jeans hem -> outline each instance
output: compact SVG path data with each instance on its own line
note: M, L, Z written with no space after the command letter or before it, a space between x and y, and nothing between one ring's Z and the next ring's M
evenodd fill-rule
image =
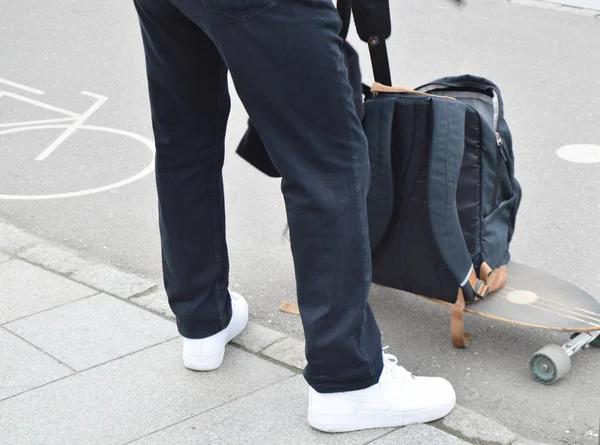
M178 332L184 337L188 339L202 339L207 338L220 332L227 328L229 324L231 319L230 318L224 326L215 326L209 329L205 327L202 329L197 329L191 328L185 325L179 320L176 321Z
M365 389L375 385L379 382L383 368L383 362L379 365L376 375L368 380L364 380L345 383L340 383L326 382L320 383L316 381L313 381L305 376L308 384L316 391L323 394L355 391Z

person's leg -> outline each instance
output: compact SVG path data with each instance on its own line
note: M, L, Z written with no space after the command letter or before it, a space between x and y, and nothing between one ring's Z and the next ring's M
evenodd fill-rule
M383 366L380 332L367 302L371 280L371 260L366 211L366 196L370 180L367 141L357 114L341 50L343 41L338 35L341 23L331 0L172 0L173 4L202 28L216 44L230 70L239 95L283 179L282 188L285 197L297 283L297 293L305 333L307 362L305 376L311 386L321 392L335 392L366 388L378 382Z
M156 178L159 206L159 217L165 287L170 305L176 317L179 331L186 339L205 339L224 331L229 325L232 318L232 303L228 291L229 265L225 234L224 197L222 179L225 132L230 106L227 84L227 68L215 46L203 31L166 0L135 0L135 6L139 16L146 59L147 76L156 146Z
M443 379L415 377L394 363L394 357L382 354L380 334L367 300L371 277L370 254L366 213L366 196L369 180L367 143L353 104L351 91L341 53L340 20L330 0L170 0L214 41L230 70L241 98L283 179L282 185L291 232L299 302L306 335L307 366L305 376L310 386L308 423L324 431L346 431L432 421L446 415L455 405L455 395L451 385Z

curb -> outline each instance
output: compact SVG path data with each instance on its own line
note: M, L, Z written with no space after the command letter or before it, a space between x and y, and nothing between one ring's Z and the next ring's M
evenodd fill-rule
M165 291L158 285L146 279L120 270L97 261L82 258L75 252L48 243L0 220L0 264L12 260L24 261L104 293L126 301L174 322L175 318L168 304ZM254 322L250 321L246 330L232 341L233 345L252 354L285 367L297 373L301 373L306 364L304 342ZM501 424L467 408L457 405L454 411L445 418L430 425L474 445L545 445L519 436Z
M552 0L508 0L509 3L526 6L531 6L543 9L569 13L579 15L600 19L600 9L597 10L574 6L562 3Z

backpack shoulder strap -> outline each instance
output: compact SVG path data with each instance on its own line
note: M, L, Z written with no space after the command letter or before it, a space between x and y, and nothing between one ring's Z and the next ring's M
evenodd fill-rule
M481 279L476 274L463 234L459 219L456 198L458 180L462 166L464 147L466 106L463 102L436 97L432 97L432 120L433 124L429 170L427 199L432 233L442 259L456 280L458 291L457 298L452 311L451 326L451 338L455 347L463 348L469 345L471 334L464 331L464 310L467 303L486 297L488 293L497 290L506 283L506 268L492 271L485 262L480 271Z
M368 100L365 104L365 110L364 129L368 142L371 176L369 192L367 199L367 209L371 249L375 252L386 234L391 221L394 208L394 183L392 167L392 155L391 151L393 128L394 112L396 105L396 97L380 97L376 99Z
M468 283L473 266L469 252L461 230L456 201L456 194L464 150L464 133L466 109L466 105L459 101L449 100L432 97L432 120L433 124L428 183L428 209L432 225L431 229L443 260L453 275L457 283L462 287Z

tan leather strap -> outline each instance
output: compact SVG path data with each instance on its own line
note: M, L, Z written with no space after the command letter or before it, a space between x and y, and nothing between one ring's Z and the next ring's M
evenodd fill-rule
M490 293L492 293L504 287L507 281L507 267L505 265L493 270L487 263L483 262L480 269L480 278L472 271L469 281L475 293L475 301L485 297ZM459 348L466 348L469 344L472 338L472 334L464 331L464 311L466 304L462 289L459 289L457 300L452 309L451 328L451 336L454 347Z
M486 262L482 262L480 269L480 275L482 280L486 281L493 270L491 268Z
M389 86L376 82L374 82L371 88L371 92L390 93L408 93L418 95L433 97L438 97L447 99L456 100L454 97L447 96L435 95L414 90L404 87L397 87Z
M487 263L483 262L480 269L480 275L482 280L486 282L489 289L489 293L492 293L504 287L507 281L507 267L508 266L504 265L493 270L490 267Z
M459 348L467 348L472 338L472 334L464 331L464 317L465 301L462 289L459 289L457 300L452 310L451 321L451 336L454 347Z

